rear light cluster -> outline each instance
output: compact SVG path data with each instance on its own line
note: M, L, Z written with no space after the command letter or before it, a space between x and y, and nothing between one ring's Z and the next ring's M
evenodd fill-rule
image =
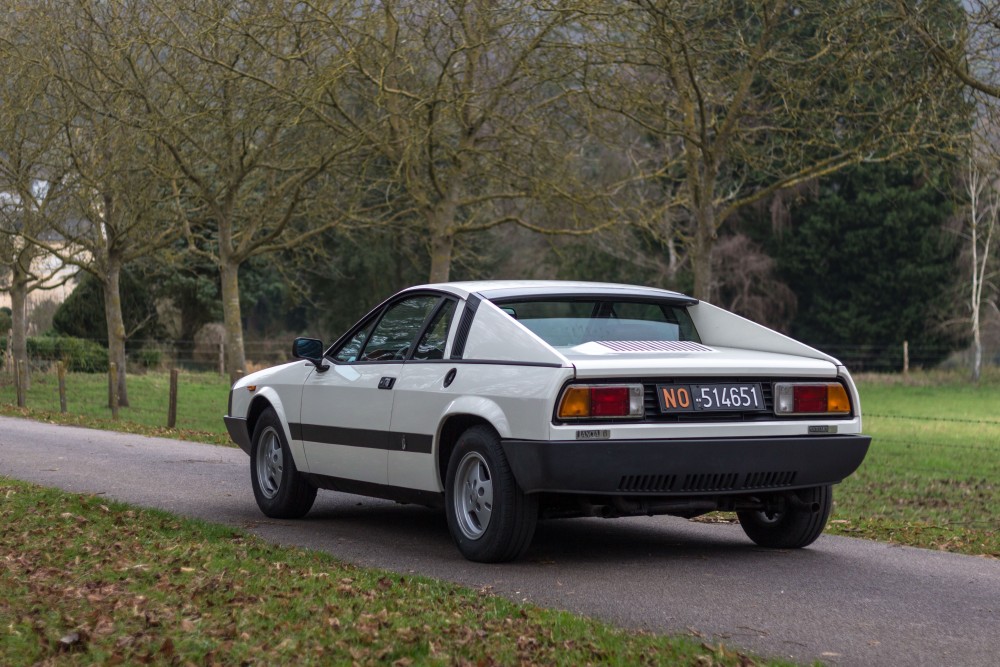
M838 383L774 383L774 414L779 415L845 415L851 412L850 402L844 386Z
M644 412L643 388L641 384L609 385L577 385L567 386L560 399L557 415L561 419L614 418L641 418Z

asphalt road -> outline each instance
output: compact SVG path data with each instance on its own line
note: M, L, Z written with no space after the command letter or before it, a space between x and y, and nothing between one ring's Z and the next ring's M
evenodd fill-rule
M998 561L825 535L805 550L775 551L754 547L737 526L700 524L669 517L608 520L576 519L541 523L530 551L521 562L491 566L466 562L452 545L442 513L323 490L306 519L286 522L267 520L256 508L250 486L248 457L238 449L37 423L0 417L0 474L75 492L99 493L128 502L242 527L273 541L326 551L344 560L406 573L421 573L544 606L565 609L627 627L667 633L694 633L763 655L838 665L993 665L1000 662L1000 565Z

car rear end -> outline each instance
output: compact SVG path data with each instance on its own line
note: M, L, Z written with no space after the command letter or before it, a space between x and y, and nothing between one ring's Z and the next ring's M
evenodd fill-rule
M549 295L544 308L529 298L500 300L497 305L549 343L575 367L574 377L554 396L547 440L504 440L504 452L523 491L544 496L543 506L551 516L589 514L607 517L646 514L671 514L690 517L716 510L736 511L743 517L779 523L789 517L810 522L792 540L782 539L768 546L803 546L817 537L830 507L829 488L855 471L866 455L871 439L862 434L859 396L848 371L834 359L803 344L725 311L691 301L597 294L569 296L575 315ZM660 309L667 324L650 325L659 316L638 308L652 304ZM572 321L591 308L589 324ZM733 347L734 339L747 341L748 347Z

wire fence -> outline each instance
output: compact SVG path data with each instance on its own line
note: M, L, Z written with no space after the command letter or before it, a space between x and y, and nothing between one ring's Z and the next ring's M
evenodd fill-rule
M226 366L225 347L221 341L176 340L128 340L125 345L128 371L181 369L185 371L214 372L224 374ZM286 339L251 340L244 343L244 356L249 371L271 366L291 360L291 336ZM74 353L55 352L47 348L44 353L38 353L39 345L29 345L27 361L32 372L48 372L60 361L67 361L67 355ZM11 370L11 354L6 337L0 337L0 349L4 350L0 358L0 367L9 374ZM82 339L103 349L105 345L104 340ZM104 372L107 367L102 365L95 372ZM99 358L102 353L98 350Z
M854 373L895 373L924 368L964 369L972 367L973 355L970 349L957 350L942 346L912 346L905 342L896 345L886 346L867 345L815 344L815 348L837 358ZM225 366L225 350L221 340L141 340L131 339L126 342L126 351L130 365L161 370L176 368L192 371L217 371L222 373ZM244 343L244 354L248 368L252 370L282 363L291 359L291 342L293 335L280 338L248 340ZM1000 367L1000 344L984 345L982 360L983 367ZM33 370L46 370L60 359L49 356L32 355L29 348L29 362ZM9 338L0 334L1 365L8 367L10 352L6 343ZM106 346L104 341L86 339L95 345Z

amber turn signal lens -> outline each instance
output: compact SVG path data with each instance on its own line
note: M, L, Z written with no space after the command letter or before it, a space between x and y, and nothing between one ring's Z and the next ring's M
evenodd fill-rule
M850 402L845 388L839 384L828 385L827 402L827 413L850 414Z
M568 387L564 393L559 409L558 414L560 418L565 418L586 417L590 416L590 387Z

